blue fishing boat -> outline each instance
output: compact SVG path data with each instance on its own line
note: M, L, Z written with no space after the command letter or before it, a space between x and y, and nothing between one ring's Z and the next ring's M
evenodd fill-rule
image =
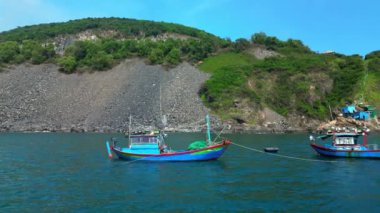
M336 129L338 130L333 130L323 135L316 137L310 136L311 146L315 151L321 155L326 156L335 157L358 158L380 158L380 150L376 144L368 144L368 131L341 129ZM329 140L329 142L322 145L318 145L321 140Z
M190 144L189 148L186 150L173 150L166 145L164 141L164 134L159 131L151 131L129 134L128 147L119 147L114 141L112 146L108 140L106 143L109 157L112 158L112 151L116 154L118 158L125 160L157 161L201 161L218 159L232 142L228 140L224 140L217 142L213 142L211 138L209 116L206 116L207 132L207 141L196 141Z

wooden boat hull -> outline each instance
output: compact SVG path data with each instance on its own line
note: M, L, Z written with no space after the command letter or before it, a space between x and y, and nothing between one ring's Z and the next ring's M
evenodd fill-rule
M117 148L111 146L111 150L121 159L126 160L130 160L153 161L198 161L215 160L219 158L225 151L231 143L230 141L224 141L223 143L212 146L197 150L184 151L168 153L156 154L139 154L128 152L124 152Z
M336 157L356 158L380 158L380 149L372 150L339 150L331 149L326 147L320 146L316 144L310 144L310 145L315 151L321 155L325 156Z

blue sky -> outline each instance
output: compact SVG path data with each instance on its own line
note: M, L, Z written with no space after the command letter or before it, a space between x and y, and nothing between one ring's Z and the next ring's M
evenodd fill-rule
M313 50L321 52L331 50L346 54L359 54L364 55L375 50L380 50L380 1L371 0L232 0L0 0L0 31L5 31L21 26L43 23L58 22L87 17L121 17L177 23L201 29L224 38L228 37L232 39L241 38L249 38L254 32L264 32L269 35L278 37L283 40L290 38L300 39Z

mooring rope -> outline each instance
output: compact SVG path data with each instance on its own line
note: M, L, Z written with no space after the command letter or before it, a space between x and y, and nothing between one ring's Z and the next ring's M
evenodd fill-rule
M135 162L140 161L146 158L149 158L147 157L142 157L144 158L140 158L138 159L125 162L125 164L130 164Z
M213 142L214 144L215 142L220 136L224 130L227 126L224 126L222 130L218 133Z
M337 161L325 160L311 159L296 157L284 155L271 153L265 152L261 150L256 149L242 145L238 144L234 142L232 142L232 144L240 147L243 148L253 151L270 155L280 157L291 159L298 160L306 161L321 162L325 162L330 163L339 162Z
M138 161L141 161L148 158L152 157L154 156L146 156L148 157L143 157L138 159L125 161L126 160L123 160L124 164L129 164L134 163Z

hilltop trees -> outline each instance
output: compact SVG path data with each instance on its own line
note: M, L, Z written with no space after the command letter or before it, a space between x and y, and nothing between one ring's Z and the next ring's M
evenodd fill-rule
M161 64L170 66L179 64L183 59L191 62L195 62L203 59L213 52L213 47L209 44L195 39L179 40L171 39L155 41L148 39L136 40L132 39L122 40L106 40L88 41L78 41L74 43L66 48L64 56L58 57L57 61L61 71L68 73L71 73L78 69L81 70L104 70L109 68L119 60L130 57L142 57L147 59L150 64Z
M265 33L261 32L260 33L256 33L251 36L251 42L258 45L264 45L267 49L272 50L276 50L277 48L282 46L283 44L280 40L275 37L267 36Z
M60 67L61 71L69 73L75 72L75 70L104 70L110 68L119 60L131 57L139 57L146 58L150 64L154 64L175 65L184 60L191 62L196 62L205 58L212 53L216 52L220 47L225 47L230 43L213 35L197 29L176 24L129 19L117 18L88 18L86 19L76 20L63 23L54 23L23 27L0 33L0 63L5 64L10 64L26 62L30 62L34 64L39 64L48 61L57 63ZM96 39L77 41L68 46L65 46L64 55L55 55L53 44L57 44L57 40L75 35L82 33L86 36L89 32Z
M23 40L46 41L61 35L71 35L87 31L92 31L100 36L104 32L108 32L109 36L115 39L126 38L133 38L140 39L162 35L166 33L173 33L190 37L202 40L210 40L218 45L223 43L223 40L213 35L201 30L177 24L169 23L140 20L123 18L84 18L86 19L73 20L61 23L53 23L22 27L12 30L6 32L0 33L0 42L11 41L22 42Z
M63 72L71 73L77 70L104 70L110 68L120 60L131 57L144 57L152 64L176 65L182 61L196 62L204 59L222 49L242 52L254 45L264 45L267 49L282 52L295 52L304 53L309 50L299 40L289 40L283 43L275 37L266 36L263 32L252 35L251 40L240 38L233 42L228 39L221 39L205 32L196 29L174 24L113 18L107 19L94 19L90 18L60 23L45 24L20 28L6 32L0 34L0 63L7 64L27 62L38 64L48 61L57 63ZM66 47L63 55L55 55L53 43L56 36L79 33L91 31L98 39L77 41ZM167 33L175 33L173 37L166 38Z
M0 43L0 62L7 63L11 63L20 52L19 46L17 43L17 42L12 41L8 41L6 42Z
M13 41L9 41L0 43L0 63L20 63L29 61L34 64L38 64L42 63L55 56L54 46L50 44L44 45L34 41L26 40L20 44Z
M368 71L371 73L375 73L380 75L380 51L375 51L370 53L365 56L365 60L368 61Z
M234 50L234 51L239 52L241 52L245 50L250 46L250 42L246 39L242 38L237 39L235 42L234 42L232 46Z

